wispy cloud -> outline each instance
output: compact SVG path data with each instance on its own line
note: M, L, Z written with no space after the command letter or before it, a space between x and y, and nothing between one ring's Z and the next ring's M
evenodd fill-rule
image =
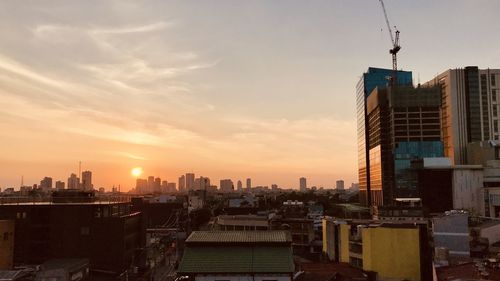
M96 34L120 34L141 33L159 31L169 27L175 26L173 22L166 22L162 21L158 22L144 25L130 26L114 28L98 28L90 30L91 33Z

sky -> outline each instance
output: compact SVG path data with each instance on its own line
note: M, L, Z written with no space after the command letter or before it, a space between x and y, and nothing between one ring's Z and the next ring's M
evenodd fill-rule
M25 185L37 183L46 175L65 182L70 174L78 172L78 162L82 161L82 170L92 170L94 187L122 186L122 191L135 186L135 180L130 173L132 167L143 167L144 176L154 175L175 183L181 174L190 172L209 177L216 185L220 179L231 178L234 182L251 177L254 185L271 185L298 188L300 176L307 177L309 186L334 187L336 179L344 179L347 186L357 181L355 102L355 85L369 66L391 68L390 41L379 0L327 1L278 0L270 1L13 1L0 1L0 187L18 187L23 176ZM475 65L481 68L500 68L500 40L497 22L500 1L472 1L450 0L435 1L385 0L390 22L401 31L401 50L398 57L398 68L414 71L414 83L425 82L447 69Z

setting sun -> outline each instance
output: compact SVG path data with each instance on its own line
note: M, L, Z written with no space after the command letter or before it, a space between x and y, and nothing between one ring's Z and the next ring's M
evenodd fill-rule
M136 167L131 170L131 174L135 177L139 177L142 173L143 171L141 167Z

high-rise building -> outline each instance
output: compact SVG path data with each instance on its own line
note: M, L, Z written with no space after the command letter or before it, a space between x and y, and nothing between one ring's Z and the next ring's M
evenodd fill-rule
M430 157L443 157L443 145L441 141L440 118L441 95L438 87L420 87L404 86L400 85L394 88L374 88L367 99L368 139L369 157L369 176L368 180L371 192L371 204L379 206L393 204L397 198L408 198L419 197L418 185L416 177L410 168L412 160Z
M367 104L366 100L374 88L387 86L389 77L391 77L393 73L393 69L383 69L370 67L367 72L363 74L356 87L356 100L357 122L358 161L358 175L360 190L359 192L361 204L371 205L371 199L372 195L369 181L366 179L370 178L369 169L366 168L370 165L369 161L368 136L367 129L368 125L367 110ZM398 85L412 85L412 73L407 71L397 71L397 77Z
M344 181L342 180L337 180L336 183L336 189L339 190L344 190Z
M86 171L82 172L82 189L85 190L93 190L92 177L92 172L90 171Z
M186 184L186 189L189 191L194 189L195 179L195 174L193 173L186 173L186 178L185 176Z
M240 191L242 190L242 182L243 181L239 180L237 182L237 190Z
M307 186L306 179L305 177L301 177L299 180L300 186L300 190L301 192L305 192L307 190Z
M39 187L44 190L47 190L52 188L52 178L50 177L45 177L40 181L40 185Z
M246 187L247 191L250 191L251 189L251 178L247 178L246 181Z
M80 185L80 180L77 176L76 174L72 173L68 179L67 184L68 189L79 189Z
M176 183L172 182L170 183L168 183L167 186L167 192L176 192Z
M168 181L164 180L166 181L162 181L161 184L161 193L164 193L169 192L168 189Z
M136 181L136 193L140 194L144 194L148 193L148 180L144 179L137 178Z
M179 176L178 183L178 191L180 192L184 192L186 187L186 179L184 175L183 174L180 178Z
M154 179L153 192L156 193L160 193L161 191L161 178L156 178Z
M229 192L234 191L234 185L231 179L224 179L220 180L220 190L224 192Z
M155 183L155 179L154 176L148 176L147 183L147 188L146 193L152 193L154 190Z
M435 85L440 87L442 98L442 130L444 146L444 156L450 158L453 165L467 164L467 143L492 140L500 140L499 114L500 110L500 69L479 69L476 65L463 68L453 69L446 70L424 85Z
M62 181L56 181L55 184L55 189L58 190L63 190L65 187L65 183Z

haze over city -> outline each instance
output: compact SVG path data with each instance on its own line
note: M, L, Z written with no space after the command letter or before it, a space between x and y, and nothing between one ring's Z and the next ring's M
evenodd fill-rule
M222 178L243 179L250 177L256 185L277 185L298 188L298 177L306 176L310 185L333 187L336 179L344 179L348 185L357 181L355 101L355 84L369 65L390 68L389 38L378 1L327 1L310 3L303 1L216 1L212 2L152 1L138 3L125 1L34 2L27 5L12 0L0 3L0 137L0 187L19 186L21 175L28 184L37 183L44 175L65 180L71 172L78 172L78 162L82 160L82 168L93 171L96 186L120 185L129 188L136 183L130 172L135 167L143 167L144 176L155 175L175 181L179 175L189 172L210 177L215 181ZM399 55L399 69L414 71L414 84L432 79L437 71L473 64L485 69L500 61L500 38L494 36L500 3L496 1L451 1L389 1L391 18L401 32L402 49Z

